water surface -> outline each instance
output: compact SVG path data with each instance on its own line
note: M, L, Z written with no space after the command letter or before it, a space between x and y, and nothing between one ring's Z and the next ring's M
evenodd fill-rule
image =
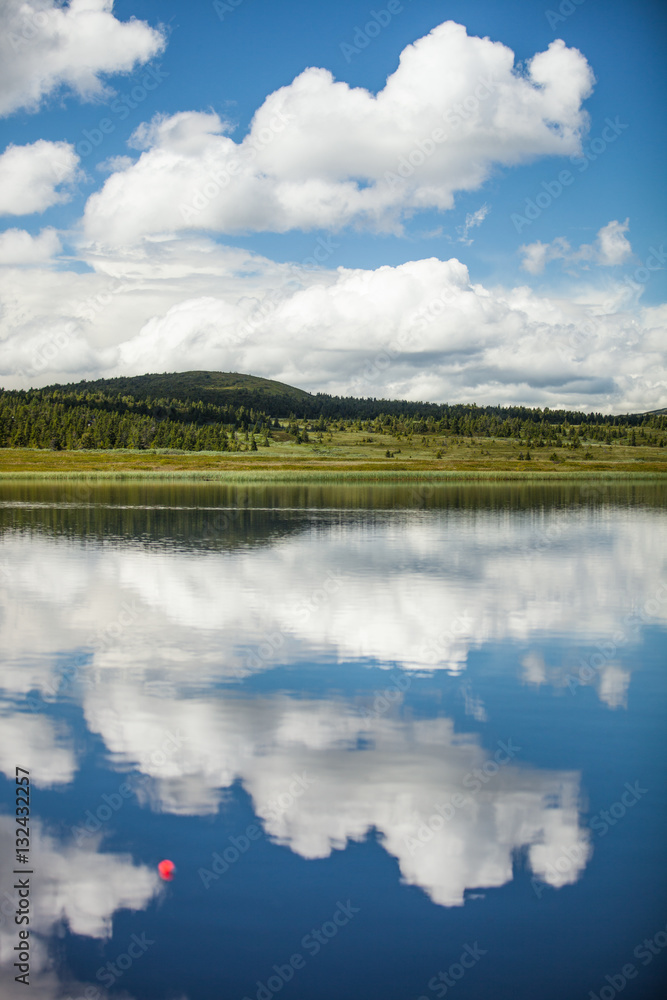
M62 483L0 486L0 571L2 647L0 757L2 763L0 993L9 997L26 995L14 981L14 767L29 769L31 782L31 996L195 1000L342 1000L415 1000L435 997L560 1000L572 997L659 997L667 968L663 849L666 569L664 490L652 484L301 487ZM167 857L177 865L173 881L160 880L156 864Z

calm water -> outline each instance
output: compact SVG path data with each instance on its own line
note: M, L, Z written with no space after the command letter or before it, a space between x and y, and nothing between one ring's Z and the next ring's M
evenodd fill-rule
M660 997L667 978L667 908L664 873L665 675L667 581L665 493L657 486L379 488L229 488L214 486L15 485L0 486L0 572L1 610L0 759L2 763L0 985L1 997L173 1000L428 1000L556 1000ZM16 982L15 867L30 871L30 992ZM15 860L14 767L31 772L30 869ZM172 881L161 880L156 867L165 858L177 865Z

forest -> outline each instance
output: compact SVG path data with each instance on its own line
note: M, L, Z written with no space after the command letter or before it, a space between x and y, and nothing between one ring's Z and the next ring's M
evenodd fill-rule
M63 450L92 449L167 449L185 451L251 451L272 446L272 441L321 442L333 432L351 431L390 435L398 441L412 440L413 436L506 439L524 442L527 447L579 447L583 441L611 444L666 446L667 415L663 413L617 416L538 408L416 403L404 401L345 398L321 394L303 397L283 396L282 412L252 404L252 388L241 389L246 403L239 403L236 394L229 393L224 404L197 399L172 397L150 398L96 388L99 383L81 383L77 385L25 390L0 390L0 447Z

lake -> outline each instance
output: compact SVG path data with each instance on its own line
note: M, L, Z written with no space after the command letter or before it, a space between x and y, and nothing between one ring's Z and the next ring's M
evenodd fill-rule
M665 490L657 483L306 486L5 481L0 487L0 571L2 648L0 754L2 766L0 984L1 997L161 1000L467 1000L656 998L667 978L664 826L667 581ZM15 824L16 781L29 778L29 823ZM16 914L29 914L30 939L20 938ZM15 980L28 954L30 992Z

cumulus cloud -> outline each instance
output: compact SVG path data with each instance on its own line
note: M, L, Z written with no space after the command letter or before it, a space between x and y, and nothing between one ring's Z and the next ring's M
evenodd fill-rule
M0 271L0 289L3 381L7 387L67 380L69 372L84 376L144 373L156 369L181 370L185 356L191 368L244 371L285 381L309 390L382 397L577 407L608 411L658 408L667 404L664 358L665 309L628 308L628 287L608 288L604 296L592 289L579 289L579 300L549 297L526 288L489 288L471 281L466 267L458 260L427 259L373 269L314 270L309 266L278 264L244 251L221 247L209 240L183 238L149 241L127 253L91 253L88 258L96 273ZM325 246L313 242L313 253Z
M85 100L102 97L109 92L99 77L104 75L127 72L158 54L165 46L164 33L134 18L127 22L119 22L113 15L113 0L71 0L67 5L53 0L3 0L0 11L0 116L9 114L21 108L36 110L46 97L62 88Z
M613 220L599 230L595 242L591 244L581 244L577 249L573 249L566 237L557 237L550 244L539 241L521 246L520 251L523 255L522 268L532 274L542 273L547 264L555 260L562 260L568 270L580 265L587 266L591 264L610 267L617 266L628 260L632 255L632 247L625 234L629 228L629 218L623 223Z
M599 230L597 237L596 258L598 263L605 266L616 266L625 262L632 254L631 244L625 235L629 228L629 218L623 223L613 220Z
M496 164L519 164L539 156L576 154L588 120L581 103L592 91L593 75L583 55L558 40L529 60L523 73L515 68L513 51L500 43L468 36L463 26L447 21L402 51L398 67L377 95L335 80L326 69L308 68L290 84L270 94L255 114L247 137L236 143L228 134L231 126L212 113L185 112L157 119L139 130L133 142L145 149L136 165L112 175L87 204L84 223L90 238L113 243L131 243L143 234L182 229L228 231L336 228L354 224L382 231L396 231L405 217L421 209L451 209L456 191L479 189Z
M149 370L158 356L163 367L178 369L184 355L193 367L246 371L272 376L308 389L339 393L437 400L491 402L520 399L550 405L592 405L594 409L622 407L640 385L652 400L665 399L664 355L630 313L597 314L590 306L545 298L526 288L490 290L472 283L466 267L457 260L441 261L434 258L375 270L343 269L300 286L269 291L261 299L241 298L234 301L208 296L175 304L164 315L152 317L133 338L119 345L117 371L139 373Z
M61 188L73 182L77 176L79 159L72 145L65 142L53 142L40 139L34 143L22 146L10 145L0 156L0 215L23 215L42 212L51 206L69 200L69 192Z
M42 264L48 261L61 251L61 245L56 231L51 228L44 229L35 237L26 231L14 228L7 230L0 234L0 265L16 266L21 265Z

